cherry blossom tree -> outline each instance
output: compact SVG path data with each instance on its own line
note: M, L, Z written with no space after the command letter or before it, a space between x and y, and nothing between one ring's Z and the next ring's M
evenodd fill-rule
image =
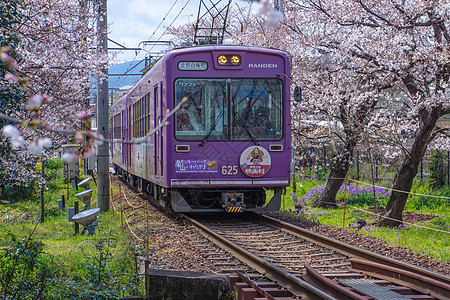
M10 106L14 99L12 93L7 93L1 104L2 118L12 125L3 127L3 147L12 146L7 155L1 157L0 161L1 179L8 177L10 181L2 180L2 185L11 184L27 185L33 180L32 169L36 159L50 156L53 150L68 141L67 133L79 129L81 121L76 115L89 111L89 77L96 73L99 62L106 59L95 52L94 16L87 7L82 7L78 1L46 0L13 1L17 10L9 10L11 17L9 22L2 22L2 36L14 36L16 40L1 51L1 60L10 69L1 78L2 92L14 87L21 91L20 106Z
M442 1L338 1L310 0L308 1L291 1L298 22L288 25L296 32L307 38L308 43L325 51L330 58L327 66L332 66L334 85L341 85L346 82L351 84L347 87L333 92L326 99L349 96L350 107L358 107L359 100L363 107L379 108L377 112L371 115L371 120L361 127L388 141L394 136L405 139L409 138L411 142L410 148L404 143L398 143L403 159L393 182L393 191L389 200L381 224L396 226L402 219L402 213L404 208L421 160L430 142L439 134L448 132L448 128L437 128L437 120L444 115L450 113L448 80L450 73L449 50L450 36L448 32L450 4ZM329 89L330 81L315 81L316 85L325 90ZM369 97L360 97L361 92L373 94ZM346 131L345 117L340 117ZM333 195L322 195L322 201ZM380 131L387 135L380 136Z
M385 145L388 157L395 157L401 161L393 185L394 192L390 196L381 224L396 226L402 219L402 213L410 190L421 160L430 142L439 137L440 146L448 146L449 141L443 137L450 129L437 127L437 119L450 112L448 83L450 72L449 49L450 35L448 31L450 4L444 1L380 0L365 1L357 0L346 1L332 0L288 0L283 2L283 18L278 18L279 26L269 26L275 18L267 12L267 1L263 2L262 14L252 14L245 8L236 5L231 12L228 30L233 43L281 48L291 53L293 64L292 83L303 86L304 102L293 108L294 131L301 133L302 123L309 121L337 120L341 125L332 132L320 129L314 133L316 137L336 135L344 146L334 161L326 189L319 201L334 203L335 193L345 177L352 159L354 149L363 134Z

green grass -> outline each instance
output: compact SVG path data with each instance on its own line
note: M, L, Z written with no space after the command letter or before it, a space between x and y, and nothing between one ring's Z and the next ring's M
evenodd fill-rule
M42 225L38 223L40 216L40 199L38 191L33 199L0 205L0 249L6 250L11 248L15 240L32 239L43 243L43 253L40 260L45 261L55 269L57 285L63 285L60 296L52 299L66 299L71 291L77 291L81 294L86 293L85 299L95 294L100 298L106 295L112 299L118 296L135 295L138 289L142 295L143 289L142 280L140 285L135 284L134 246L131 236L128 231L122 233L120 227L120 218L116 213L114 218L112 212L104 212L100 214L95 235L74 235L74 222L68 222L67 207L73 207L76 200L75 194L84 190L77 190L63 180L62 170L58 162L54 162L52 166L46 169L46 176L49 180L45 185L49 188L44 192L45 210L45 221ZM98 279L92 277L99 267L106 268L104 274L108 274L108 283L96 288L93 282ZM65 210L59 210L57 202L61 195L65 195L66 205ZM91 207L96 207L96 192L94 187L91 203ZM79 205L80 212L83 210L84 205L80 200ZM80 233L84 227L80 225ZM82 179L87 177L82 174ZM94 294L89 296L92 290ZM90 188L94 186L93 181ZM100 260L99 255L103 255Z
M392 245L407 248L415 252L427 255L443 261L450 262L450 204L443 199L410 195L404 212L404 216L407 214L413 218L414 225L406 224L404 228L392 228L371 226L367 226L357 231L363 234L378 238L387 242ZM374 215L363 211L371 207L365 206L354 208L348 206L345 210L345 223L344 220L344 209L341 204L338 209L324 209L313 207L309 207L306 214L300 217L308 219L316 219L320 224L324 224L357 230L351 225L356 223L358 219L363 218L369 225L376 221ZM429 195L436 195L447 196L450 191L450 189L446 188L436 191L431 190L428 186L419 182L414 185L412 192ZM295 211L295 207L296 201L292 194L292 186L288 188L281 207L284 211ZM323 182L302 181L297 184L297 190L298 198L300 198L310 189L317 185L323 184ZM418 215L423 214L431 216L429 220L417 221L414 220L414 214Z

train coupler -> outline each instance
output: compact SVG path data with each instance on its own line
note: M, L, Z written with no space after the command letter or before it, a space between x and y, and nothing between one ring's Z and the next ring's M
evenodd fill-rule
M232 213L236 213L243 212L245 207L244 200L244 193L222 193L222 205L225 209L226 212Z

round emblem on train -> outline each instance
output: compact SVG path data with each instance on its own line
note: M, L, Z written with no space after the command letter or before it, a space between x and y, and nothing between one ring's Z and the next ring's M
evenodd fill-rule
M240 166L242 170L247 176L255 178L264 176L269 170L271 165L271 158L269 152L264 148L260 146L250 146L243 151L240 157Z

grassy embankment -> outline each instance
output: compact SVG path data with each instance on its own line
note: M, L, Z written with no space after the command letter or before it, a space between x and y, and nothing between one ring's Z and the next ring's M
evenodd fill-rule
M65 299L73 297L72 292L77 299L95 297L113 299L118 299L126 295L134 295L142 291L142 280L136 274L135 255L137 251L128 232L122 233L120 218L117 214L113 215L111 211L100 214L95 235L74 235L74 223L68 222L67 207L74 207L75 194L82 191L76 189L64 182L62 171L62 161L57 158L46 163L46 189L44 193L45 205L45 220L44 224L39 224L40 213L39 191L30 199L9 199L0 205L0 247L3 251L0 255L2 273L11 272L12 282L8 282L8 278L2 278L1 284L17 285L13 288L21 289L20 277L22 273L22 264L17 262L33 260L32 264L40 266L31 271L41 273L29 275L39 281L43 269L46 269L47 282L45 292L53 299ZM66 197L66 207L63 211L58 209L57 201L62 195ZM93 191L91 207L96 207L96 191L93 180L91 186ZM28 254L30 245L34 245L36 252L31 258ZM30 291L24 296L30 297L36 293L30 286ZM85 207L80 200L80 211ZM81 179L88 178L82 172ZM23 254L14 257L14 252ZM84 227L80 225L80 233ZM41 243L42 249L37 245ZM23 247L25 240L27 244Z
M337 209L322 209L312 206L313 202L317 197L324 182L305 180L301 180L297 185L297 195L293 195L292 186L288 188L282 204L282 210L296 212L296 203L302 203L303 208L297 215L321 223L354 230L358 219L364 219L368 225L361 228L358 232L387 241L390 245L405 247L415 252L427 255L443 261L450 261L450 200L417 195L410 195L404 211L404 225L397 228L378 227L371 225L377 220L377 216L373 214L374 208L374 201L372 187L362 185L348 184L347 193L342 190L337 197L339 204ZM413 185L412 193L437 196L450 197L450 187L443 188L438 190L433 190L426 184L419 181ZM388 200L387 191L376 188L376 195L378 209L385 206ZM344 202L347 197L347 206L344 210ZM345 210L345 223L343 223ZM360 188L365 186L367 190Z

